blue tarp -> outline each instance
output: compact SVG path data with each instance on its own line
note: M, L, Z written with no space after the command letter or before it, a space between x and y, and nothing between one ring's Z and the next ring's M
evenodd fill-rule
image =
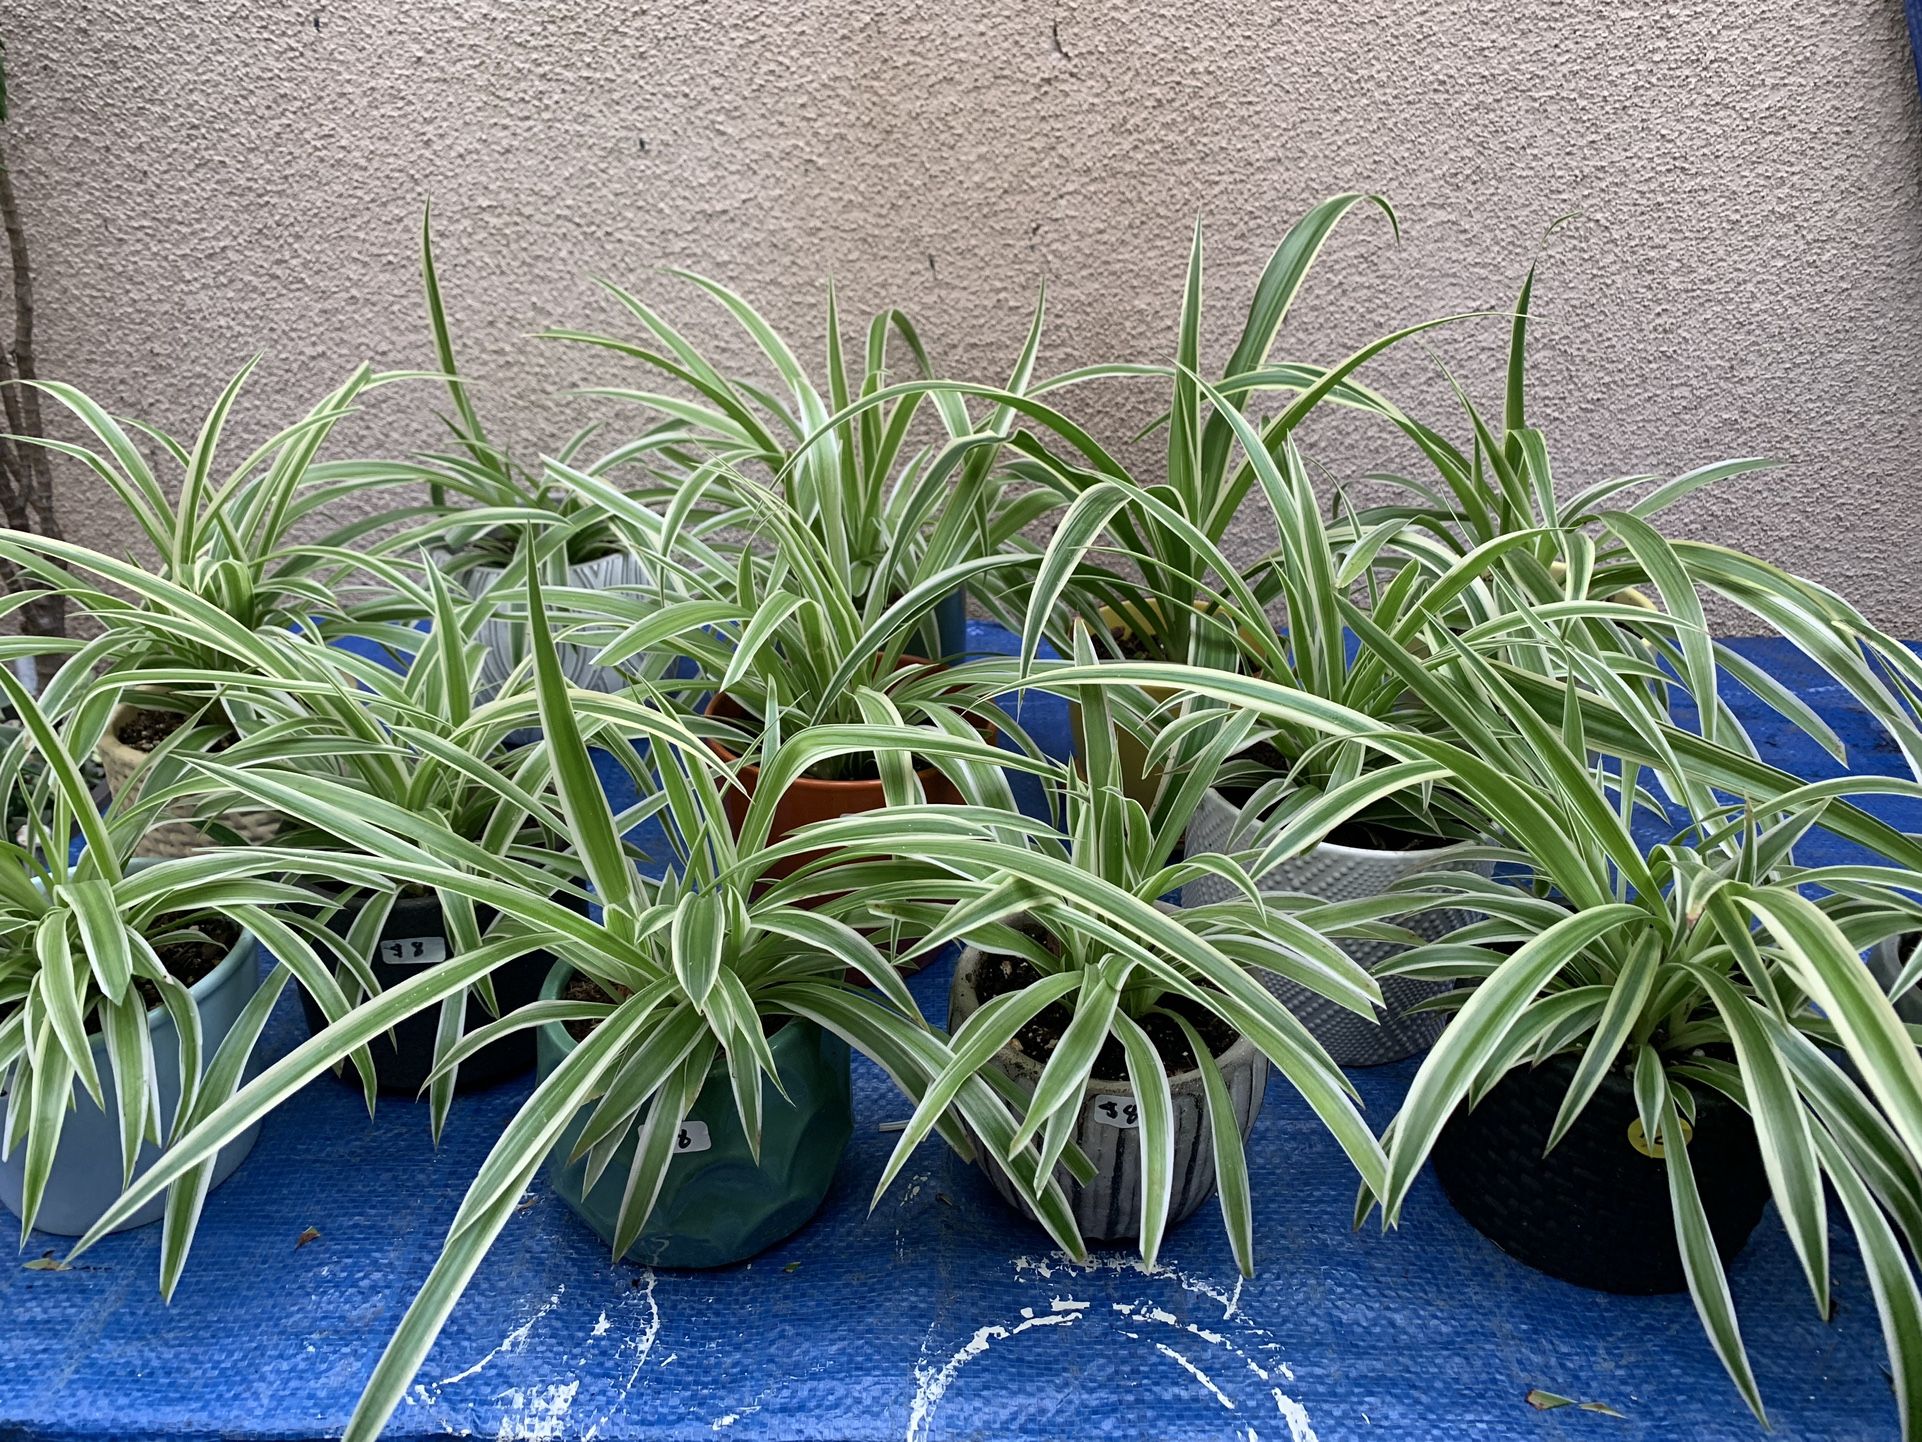
M618 1266L540 1179L468 1290L391 1426L390 1436L839 1442L968 1438L1320 1439L1677 1439L1762 1437L1715 1360L1686 1297L1612 1298L1557 1283L1508 1259L1457 1217L1431 1180L1418 1185L1397 1233L1349 1230L1354 1176L1334 1144L1278 1079L1250 1142L1259 1277L1241 1284L1212 1206L1173 1233L1155 1269L1116 1251L1077 1267L947 1152L928 1146L871 1214L867 1203L906 1108L879 1073L856 1060L855 1138L821 1217L789 1242L743 1266L704 1274ZM339 1433L386 1340L423 1279L475 1167L529 1089L520 1082L457 1103L442 1149L430 1146L425 1106L384 1100L370 1122L357 1092L324 1077L267 1122L252 1157L209 1199L186 1276L171 1307L157 1299L158 1226L108 1239L69 1270L0 1269L0 1438L315 1438ZM1730 1272L1747 1342L1779 1439L1888 1439L1897 1426L1875 1313L1852 1239L1837 1229L1835 1321L1819 1320L1781 1227L1771 1213ZM1739 648L1803 694L1845 737L1857 769L1900 772L1899 759L1788 646L1757 641ZM1771 762L1813 777L1838 769L1780 723L1738 703ZM1413 1063L1353 1074L1377 1125L1393 1114ZM1044 699L1022 718L1048 745L1065 746L1064 708ZM275 1016L266 1049L279 1056L305 1034L290 997ZM1531 1388L1608 1405L1623 1416L1530 1407ZM945 1014L945 964L912 983L931 1016ZM19 1261L61 1256L62 1239L33 1235ZM1840 860L1848 848L1815 839L1804 860ZM1907 829L1922 829L1922 810L1884 812ZM976 626L976 643L1005 648L1005 632Z

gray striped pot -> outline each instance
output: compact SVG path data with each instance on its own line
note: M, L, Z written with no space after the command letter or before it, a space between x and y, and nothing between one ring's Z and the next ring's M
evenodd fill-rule
M1868 954L1868 967L1886 993L1898 978L1912 949L1906 945L1914 933L1884 938ZM1922 986L1910 990L1895 1003L1895 1009L1904 1022L1922 1023Z
M477 698L491 698L529 654L526 622L516 617L496 615L483 623L478 634L487 649L475 682ZM567 585L578 589L603 590L652 585L652 575L639 557L626 553L617 553L574 564L567 570ZM626 684L618 670L597 665L592 659L601 647L563 642L557 649L562 669L572 683L584 689L614 693ZM493 590L507 573L500 567L476 566L463 571L458 579L469 595L477 598Z
M1075 1183L1064 1168L1056 1169L1082 1237L1091 1241L1131 1241L1139 1236L1142 1200L1140 1132L1129 1124L1132 1092L1127 1082L1089 1081L1074 1139L1095 1167L1095 1176L1086 1186ZM1214 1151L1199 1071L1190 1071L1170 1078L1175 1130L1173 1178L1168 1224L1177 1224L1199 1209L1215 1192ZM1245 1141L1261 1108L1268 1072L1268 1059L1244 1037L1217 1060L1228 1089L1241 1136ZM951 1033L979 1008L974 979L984 954L970 946L958 961L950 990L949 1029ZM1003 1048L992 1063L1029 1093L1041 1077L1041 1064L1022 1053ZM1004 1200L1029 1216L1033 1214L1001 1169L978 1149L978 1164Z
M1446 990L1445 985L1403 978L1380 978L1385 1002L1374 1023L1296 983L1267 972L1257 972L1260 981L1291 1010L1341 1066L1370 1066L1392 1062L1427 1050L1439 1036L1447 1018L1439 1014L1410 1011L1415 1005ZM1299 892L1333 902L1379 895L1401 879L1429 870L1454 869L1491 874L1491 862L1451 858L1460 845L1418 850L1380 851L1323 843L1257 878L1258 889L1271 892ZM1216 791L1207 792L1185 834L1189 854L1237 850L1240 811ZM1401 924L1425 940L1434 940L1474 918L1458 909L1439 909L1400 918ZM1204 877L1183 887L1183 905L1202 905L1228 900L1240 894L1220 878ZM1385 942L1350 941L1342 943L1347 953L1371 972L1406 948Z

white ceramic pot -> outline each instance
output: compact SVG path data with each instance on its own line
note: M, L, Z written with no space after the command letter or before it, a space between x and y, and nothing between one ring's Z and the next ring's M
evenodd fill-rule
M73 1106L65 1120L35 1223L36 1230L74 1237L86 1233L122 1193L122 1167L114 1077L103 1040L94 1040L94 1060L102 1082L105 1110L95 1104L76 1080ZM189 989L200 1018L203 1066L209 1062L261 982L254 935L245 932L219 966ZM179 1101L181 1086L177 1029L165 1008L155 1007L147 1016L162 1125L170 1125ZM25 1145L0 1160L0 1202L19 1216L24 1192ZM256 1142L258 1123L218 1152L209 1186L218 1186L237 1168ZM165 1194L146 1204L113 1230L126 1230L160 1219L165 1207ZM153 1167L162 1150L149 1141L141 1146L135 1165L136 1178Z
M96 748L110 795L117 797L137 785L135 774L147 763L149 755L120 739L121 726L131 717L134 708L123 703L114 710ZM190 820L168 820L153 823L133 848L133 857L155 859L188 855L223 844ZM279 812L247 807L222 813L217 820L249 844L267 844L279 833L284 819ZM195 811L190 802L180 801L166 809L169 817L191 817Z
M1073 1181L1065 1167L1056 1169L1082 1237L1091 1241L1132 1240L1139 1236L1142 1199L1139 1131L1133 1124L1133 1094L1128 1081L1089 1081L1073 1139L1094 1166L1095 1176L1086 1186ZM1173 1182L1168 1221L1170 1227L1191 1215L1215 1193L1213 1134L1208 1124L1201 1072L1194 1070L1169 1078L1175 1132ZM1242 1138L1246 1139L1261 1108L1269 1068L1267 1058L1243 1036L1217 1059ZM974 981L985 954L970 946L957 963L950 990L950 1034L980 1007ZM1041 1077L1042 1064L1020 1052L1004 1047L991 1063L1030 1093ZM980 1150L978 1164L1005 1201L1032 1216L1005 1173Z
M1386 1006L1378 1009L1378 1025L1300 985L1263 971L1258 977L1310 1030L1340 1066L1382 1065L1427 1050L1437 1039L1447 1019L1440 1014L1408 1010L1447 989L1441 984L1402 978L1380 978ZM1332 902L1359 899L1380 894L1405 877L1441 868L1491 873L1490 862L1453 858L1460 845L1418 850L1373 850L1323 843L1255 879L1262 891L1305 893ZM1195 812L1185 838L1189 853L1236 850L1240 815L1238 808L1211 789ZM1402 917L1399 922L1425 940L1433 940L1473 919L1458 909L1439 909ZM1220 878L1205 877L1184 887L1183 905L1202 905L1228 900L1240 894ZM1389 943L1347 940L1343 949L1371 972L1406 948Z
M483 622L479 634L487 649L476 682L477 698L491 698L529 654L526 622L515 617L497 616ZM566 585L578 589L599 591L651 585L653 577L640 558L622 551L569 566ZM563 642L557 648L560 664L568 679L580 688L611 693L622 688L625 683L618 669L596 665L593 659L600 647ZM476 566L463 571L458 579L470 596L478 597L492 591L507 573L500 567Z

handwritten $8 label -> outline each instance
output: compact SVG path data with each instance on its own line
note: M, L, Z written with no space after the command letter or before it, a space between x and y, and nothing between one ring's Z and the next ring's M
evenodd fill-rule
M1103 1125L1123 1129L1136 1129L1139 1124L1138 1104L1133 1097L1125 1095L1102 1095L1094 1099L1091 1110L1094 1121Z
M712 1144L707 1124L697 1119L685 1120L677 1133L675 1144L675 1156L708 1151Z

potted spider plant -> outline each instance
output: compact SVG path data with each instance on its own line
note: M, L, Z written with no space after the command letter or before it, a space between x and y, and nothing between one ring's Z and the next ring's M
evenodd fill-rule
M0 1155L0 1198L28 1229L76 1236L96 1226L127 1185L154 1165L167 1141L219 1106L242 1080L272 1004L290 972L312 980L335 1018L348 1009L309 945L311 924L288 925L275 909L307 893L282 877L305 860L296 853L265 852L165 859L135 856L149 804L123 797L102 813L74 754L47 713L7 670L0 669L0 687L22 730L0 758L0 785L26 791L25 842L0 841L0 1090L9 1122ZM120 1213L110 1225L116 1231L166 1217L169 1249L192 1231L207 1192L236 1170L253 1144L255 1129L240 1129L169 1188ZM255 939L269 939L282 963L263 988Z
M262 678L259 730L220 752L221 778L200 769L177 789L239 798L248 794L248 775L258 770L307 778L362 797L364 806L432 820L470 849L519 860L533 871L552 870L548 892L566 905L585 908L576 864L557 861L567 823L545 794L550 759L544 748L509 744L538 724L535 699L523 690L478 703L475 683L497 594L464 601L431 565L423 588L400 568L369 562L431 625L398 671L366 664L328 689L297 690L276 698L273 678ZM435 1066L460 1036L536 999L554 958L535 949L500 964L474 992L445 998L438 1015L410 1016L372 1047L380 1092L411 1097L429 1089L437 1135L452 1096L528 1072L536 1060L533 1034L516 1032L467 1055L458 1068ZM412 884L373 890L329 891L328 925L336 942L336 977L350 1001L377 994L425 967L479 948L497 912L460 894ZM337 852L351 847L339 837L288 812L281 844ZM315 995L301 992L310 1031L321 1031L329 1019ZM618 740L607 753L640 767L634 748Z
M1584 686L1605 686L1617 706L1646 705L1665 713L1686 702L1702 735L1738 749L1753 749L1720 690L1723 672L1846 765L1841 739L1803 700L1756 662L1714 636L1701 595L1763 623L1830 675L1895 740L1912 770L1922 775L1922 668L1911 651L1831 590L1724 545L1663 534L1663 514L1698 492L1767 471L1779 463L1754 456L1713 461L1672 477L1622 474L1575 487L1551 472L1549 440L1527 406L1526 356L1536 274L1531 266L1513 312L1501 412L1490 418L1457 386L1470 437L1463 447L1379 395L1346 379L1330 396L1335 403L1385 419L1411 441L1433 474L1369 477L1402 493L1386 503L1357 508L1339 497L1331 530L1343 546L1388 529L1396 545L1438 569L1522 533L1527 543L1505 549L1488 580L1452 597L1448 624L1492 654L1498 642L1516 663L1539 670L1557 655L1537 637L1535 621L1553 617L1562 639L1579 642ZM1290 366L1275 372L1273 382L1307 388L1324 378L1314 367Z
M895 575L905 588L893 602L853 594L846 574L801 515L779 495L745 477L713 468L700 484L726 495L738 542L714 541L699 563L677 562L682 601L640 606L623 598L570 593L566 599L567 637L605 637L600 663L619 666L635 655L678 655L690 662L689 673L665 686L691 703L704 696L698 726L736 778L725 794L728 819L750 849L814 821L916 800L1012 805L1002 768L1053 769L994 698L1015 682L1017 669L1007 657L943 665L911 652L920 623L942 596L971 579L1020 561L993 555L934 568L926 555ZM637 532L656 523L653 514L600 478L566 472L571 483ZM871 726L885 728L887 740L866 750L845 742ZM663 553L683 550L672 522L653 536ZM798 743L809 743L805 768L788 765Z
M1348 1083L1322 1046L1256 977L1280 974L1365 1018L1381 1000L1376 982L1329 937L1342 934L1409 937L1382 917L1404 903L1374 899L1334 906L1259 894L1246 866L1255 853L1188 853L1176 860L1192 809L1226 756L1244 742L1254 717L1216 708L1205 727L1190 723L1179 780L1152 815L1120 790L1120 750L1105 686L1082 689L1087 748L1082 774L1063 772L1053 785L1060 827L976 810L913 808L821 826L812 834L852 855L877 857L866 903L918 938L909 956L961 939L968 943L951 981L949 1019L954 1060L929 1088L883 1175L883 1187L939 1117L953 1086L984 1073L1021 1104L1014 1155L984 1150L981 1165L1005 1199L1026 1208L1032 1188L1051 1175L1065 1188L1082 1238L1133 1241L1152 1264L1165 1232L1216 1196L1240 1269L1253 1275L1251 1203L1244 1150L1272 1063L1312 1107L1364 1177L1378 1173L1383 1162ZM909 854L950 874L944 895L919 872L894 884L883 863L905 825L924 831ZM1232 896L1206 905L1174 907L1165 898L1212 875L1228 880ZM1093 663L1086 631L1077 638L1080 663Z
M1190 538L1186 562L1194 571L1177 589L1198 600L1184 620L1191 657L1285 686L1397 730L1455 738L1455 727L1420 699L1374 651L1378 645L1423 656L1429 669L1445 676L1453 657L1421 648L1453 597L1481 582L1503 549L1523 544L1525 537L1508 538L1437 571L1393 552L1394 530L1386 526L1339 548L1322 525L1305 465L1291 439L1264 437L1215 386L1197 381L1196 391L1223 427L1276 521L1279 546L1252 566L1237 568L1202 534ZM1266 892L1305 892L1331 901L1376 896L1443 867L1488 868L1475 849L1490 821L1445 781L1410 787L1401 780L1407 766L1359 733L1330 735L1315 725L1269 723L1255 731L1194 806L1186 844L1200 852L1251 849L1261 854L1258 885ZM1280 978L1267 979L1341 1065L1379 1065L1429 1046L1443 1020L1418 1008L1436 989L1400 977L1384 987L1381 1012L1359 1017ZM1071 589L1085 531L1075 513L1097 518L1123 495L1093 491L1074 505L1042 560L1024 645L1037 641L1046 607ZM1172 754L1167 739L1179 720L1146 729L1138 755L1159 774ZM1366 589L1370 623L1359 645L1348 646L1342 608L1357 589ZM1431 937L1450 925L1446 916L1411 905L1407 926ZM1215 902L1231 894L1226 879L1202 877L1188 890L1191 901ZM1396 953L1391 943L1356 941L1352 954L1371 970ZM1165 713L1178 692L1151 684L1139 662L1139 695Z
M452 411L443 417L452 448L407 459L360 462L360 470L385 482L425 488L425 503L393 508L386 514L391 532L380 543L385 554L410 557L425 549L469 597L493 596L497 604L481 630L485 651L474 681L481 697L492 696L530 662L529 620L517 610L529 567L538 569L550 589L656 594L661 580L612 520L565 485L555 483L549 466L525 467L490 439L456 356L438 275L429 206L421 219L421 270L431 338ZM561 444L554 459L599 475L618 475L648 496L666 494L658 472L676 470L689 459L682 427L671 424L652 428L595 458L587 450L600 427L586 426ZM628 683L621 671L595 663L592 649L564 642L557 653L570 680L587 690L616 691Z
M1199 375L1204 246L1197 226L1188 265L1173 363L1161 366L1119 365L1088 367L1033 385L1031 395L1048 397L1091 380L1122 378L1168 386L1166 476L1138 477L1066 415L1031 405L1023 410L1030 424L1010 439L1014 455L1004 466L1008 478L1058 498L1066 509L1045 548L1024 606L1021 655L1030 661L1045 633L1062 644L1075 619L1089 625L1107 656L1177 663L1222 664L1221 620L1209 614L1211 600L1239 588L1237 570L1220 559L1223 540L1257 487L1255 456L1277 452L1305 420L1361 366L1396 343L1454 319L1434 320L1383 336L1299 387L1277 414L1260 421L1254 444L1238 443L1234 422L1262 392L1281 388L1264 380L1274 368L1269 358L1286 316L1314 261L1342 218L1366 200L1396 224L1393 212L1379 197L1344 194L1316 206L1284 235L1264 269L1218 389ZM1148 764L1157 731L1177 714L1178 697L1141 688L1114 698L1122 729L1123 780L1129 794L1146 806L1167 777L1163 768ZM1245 612L1263 632L1271 629L1252 605Z
M379 637L397 629L390 597L365 592L354 578L357 544L380 522L364 518L308 542L297 537L339 500L384 484L380 478L318 464L315 457L333 429L368 389L395 378L361 369L299 421L255 449L224 480L214 469L219 442L252 369L251 363L226 386L190 449L150 426L115 417L70 385L36 383L74 414L98 447L41 442L81 460L107 483L158 560L150 569L69 543L16 531L0 531L0 553L40 585L60 591L100 629L92 641L63 643L74 657L43 693L43 705L61 716L104 666L124 695L98 733L97 748L109 791L137 790L175 758L229 744L250 720L222 684L224 676L324 671L341 652L315 643L347 636ZM159 820L138 844L138 855L181 855L217 839L267 840L279 824L271 814L247 807L219 817ZM183 474L175 502L127 432L154 436Z
M848 919L861 905L834 860L815 862L765 890L757 885L779 848L758 852L735 846L723 821L723 763L672 715L628 699L573 689L562 674L536 576L529 596L542 747L551 751L550 802L561 811L600 908L587 916L551 901L518 858L480 853L433 823L300 773L238 772L211 758L202 766L309 823L363 846L366 860L396 881L432 885L498 908L502 918L482 947L437 964L361 1003L202 1118L75 1248L82 1252L109 1227L334 1064L400 1020L472 985L509 957L543 946L558 958L547 997L472 1032L440 1059L447 1068L512 1030L540 1029L544 1076L482 1163L434 1267L389 1344L344 1435L357 1441L377 1437L430 1349L444 1319L540 1167L617 1254L710 1266L751 1253L802 1224L821 1200L848 1132L848 1048L863 1050L916 1098L951 1059L889 963ZM652 741L664 838L658 876L638 869L597 779L575 711L585 705ZM1018 1123L988 1081L970 1077L951 1093L936 1127L966 1157L973 1137L1005 1153ZM1083 1254L1058 1186L1045 1185L1034 1199L1066 1245ZM185 1251L164 1258L162 1289L172 1289ZM802 835L783 844L791 851L818 850ZM866 990L845 980L850 968L867 977Z
M549 330L546 338L584 344L639 363L675 390L598 387L589 393L657 411L678 452L750 477L778 493L845 582L854 604L872 616L899 599L925 578L954 564L999 553L1052 503L1048 497L1004 498L993 476L996 440L1009 434L1016 413L1003 403L977 423L958 392L940 386L917 328L898 308L877 313L866 328L864 351L851 357L833 284L827 288L825 385L812 379L787 340L743 298L709 278L685 270L669 272L721 307L772 369L775 387L732 373L706 355L654 308L616 284L603 287L647 332L642 342L571 330ZM993 572L957 577L919 619L910 647L931 662L954 662L965 654L969 580L998 597ZM1044 306L1038 301L1028 335L1005 389L1018 396L1030 382L1039 348ZM911 443L917 420L929 402L948 441L938 449ZM913 374L921 384L890 387L889 376ZM708 524L719 529L729 518L717 513Z
M1437 1004L1455 1017L1422 1064L1387 1134L1388 1188L1364 1190L1362 1212L1379 1198L1385 1221L1399 1220L1416 1173L1431 1156L1444 1191L1470 1222L1521 1261L1581 1285L1634 1293L1688 1289L1714 1348L1758 1419L1763 1405L1742 1345L1725 1269L1773 1198L1821 1312L1829 1311L1828 1231L1831 1196L1857 1235L1884 1326L1905 1436L1914 1436L1922 1374L1922 1299L1903 1248L1922 1240L1922 1054L1858 954L1922 918L1922 884L1909 838L1891 837L1901 865L1797 866L1794 847L1811 828L1843 818L1851 794L1919 794L1915 784L1872 776L1809 784L1725 807L1698 773L1683 789L1692 801L1689 828L1643 854L1629 822L1651 799L1638 764L1589 768L1590 735L1576 706L1558 730L1491 666L1473 667L1511 727L1487 771L1463 769L1456 782L1501 809L1515 881L1431 878L1444 903L1480 917L1384 968L1451 987Z

